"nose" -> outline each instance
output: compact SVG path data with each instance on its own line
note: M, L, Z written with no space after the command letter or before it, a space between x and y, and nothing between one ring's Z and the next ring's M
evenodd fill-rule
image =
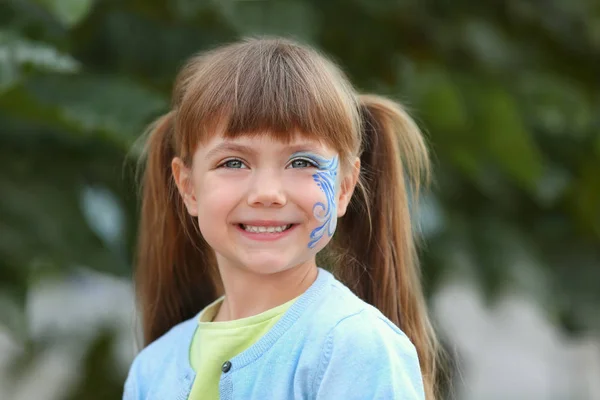
M256 207L281 207L285 205L287 201L283 185L281 174L276 171L270 170L265 170L254 173L247 200L249 206Z

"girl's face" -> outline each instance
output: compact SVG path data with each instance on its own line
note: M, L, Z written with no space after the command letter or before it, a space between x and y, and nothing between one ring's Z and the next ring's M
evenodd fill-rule
M353 173L343 174L340 168L339 157L336 151L316 141L309 141L298 136L296 140L288 144L278 141L269 135L231 139L216 136L205 145L199 147L193 157L193 167L189 171L177 157L172 162L174 178L190 214L197 217L202 235L216 253L220 267L241 268L253 273L268 274L279 272L306 263L315 264L315 256L330 240L335 230L337 219L345 213L358 176L359 162L357 158Z

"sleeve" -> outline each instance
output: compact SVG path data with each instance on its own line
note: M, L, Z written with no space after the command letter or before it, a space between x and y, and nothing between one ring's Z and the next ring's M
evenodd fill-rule
M417 353L415 348L406 335L381 317L370 315L366 310L340 321L330 333L324 345L318 370L315 376L314 391L316 400L335 399L356 400L368 399L425 400L423 384Z

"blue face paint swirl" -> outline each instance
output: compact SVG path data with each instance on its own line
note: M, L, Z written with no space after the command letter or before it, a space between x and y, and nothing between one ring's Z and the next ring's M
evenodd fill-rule
M310 240L308 244L308 248L314 248L318 242L326 232L330 238L335 230L337 222L335 195L339 161L337 156L331 159L328 159L311 154L310 158L315 160L318 164L319 171L313 175L313 179L324 193L326 197L326 205L322 202L317 202L313 207L313 214L318 221L322 224L313 230L310 235Z

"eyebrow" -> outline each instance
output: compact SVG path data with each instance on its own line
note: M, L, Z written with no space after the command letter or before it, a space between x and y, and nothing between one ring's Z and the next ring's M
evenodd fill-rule
M315 153L318 155L324 156L323 154L314 144L310 143L298 143L300 144L291 145L287 147L287 149L291 154L302 152L310 152Z
M255 155L257 152L253 149L251 147L233 143L229 142L223 142L218 145L212 149L207 153L206 158L211 158L221 153L236 152L244 154Z
M236 152L253 156L256 156L258 152L251 147L246 145L242 145L230 142L224 142L219 144L209 151L206 155L207 159L211 158L221 153ZM314 144L308 142L306 143L300 143L286 146L282 151L286 151L292 154L297 153L303 151L309 152L313 152L319 155L323 156L322 152L317 149Z

